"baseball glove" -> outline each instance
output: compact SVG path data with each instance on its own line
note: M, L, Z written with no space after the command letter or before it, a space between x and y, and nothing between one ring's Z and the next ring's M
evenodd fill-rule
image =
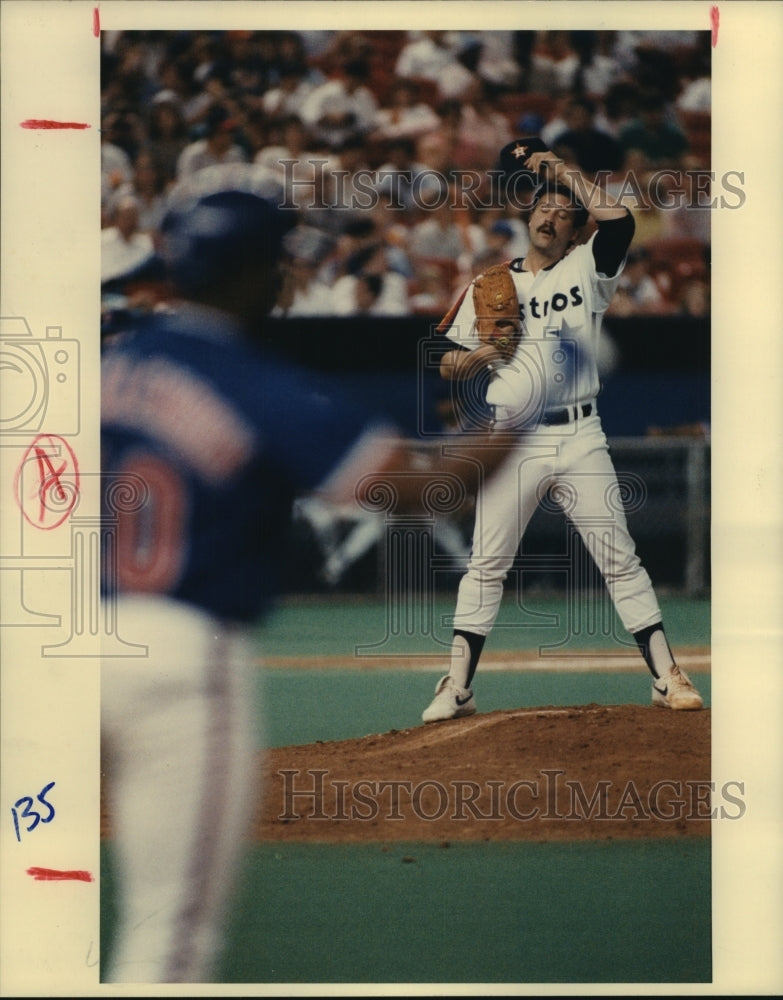
M505 360L509 358L515 353L521 333L521 324L517 294L511 273L506 265L494 265L475 278L473 285L473 301L476 318L476 327L480 342L493 346Z

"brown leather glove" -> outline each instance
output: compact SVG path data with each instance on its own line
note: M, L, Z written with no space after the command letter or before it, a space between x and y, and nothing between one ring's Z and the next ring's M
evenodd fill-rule
M521 334L521 324L517 294L511 273L507 265L493 265L473 280L473 301L477 323L476 329L481 343L493 346L505 360L510 359L517 347Z

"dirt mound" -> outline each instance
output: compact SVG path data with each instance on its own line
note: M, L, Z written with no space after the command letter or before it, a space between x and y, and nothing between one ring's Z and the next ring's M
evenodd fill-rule
M682 712L633 705L605 706L593 704L575 707L543 707L492 712L447 722L348 740L271 749L264 756L264 799L256 833L263 840L354 842L371 841L538 841L710 835L710 711Z
M710 834L710 710L679 712L633 705L607 706L592 704L575 707L548 706L484 713L457 720L347 740L274 748L262 754L264 798L253 833L260 840L293 842L500 841L601 840ZM107 813L102 801L101 836L111 837Z

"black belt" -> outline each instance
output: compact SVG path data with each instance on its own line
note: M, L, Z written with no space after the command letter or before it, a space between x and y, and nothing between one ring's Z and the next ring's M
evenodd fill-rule
M542 418L540 423L545 426L554 426L568 424L580 417L578 416L587 417L593 412L593 405L590 403L574 406L558 410L547 412Z

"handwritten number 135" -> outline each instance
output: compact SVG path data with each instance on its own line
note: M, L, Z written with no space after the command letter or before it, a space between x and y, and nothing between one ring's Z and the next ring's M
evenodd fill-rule
M22 796L11 808L17 840L21 842L20 821L27 820L31 821L24 832L31 832L40 823L49 823L55 818L55 809L46 799L46 795L54 786L56 782L52 781L39 792L35 800L29 796ZM46 816L34 808L36 801L48 811Z

